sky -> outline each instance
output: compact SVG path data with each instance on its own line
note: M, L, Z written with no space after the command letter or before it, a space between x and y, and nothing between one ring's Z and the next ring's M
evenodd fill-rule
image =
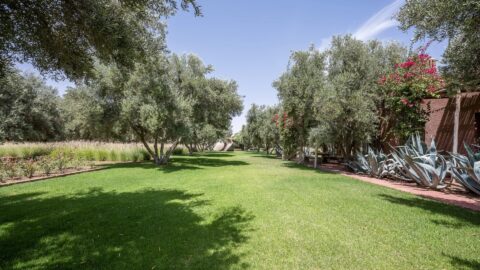
M167 20L168 27L167 44L170 51L178 54L187 53L197 54L206 64L213 65L215 71L211 75L223 79L232 79L238 83L240 95L244 96L244 113L232 120L233 132L238 132L245 121L245 115L252 103L271 105L278 103L276 91L271 84L285 71L292 51L308 49L312 44L320 50L328 48L331 36L351 33L360 40L378 39L382 41L397 41L408 47L411 45L412 31L405 33L398 29L398 23L392 17L402 5L404 0L295 0L245 0L241 1L225 0L197 0L202 7L203 17L195 17L192 12L180 12ZM441 59L445 44L432 43L427 52L437 59ZM62 95L66 88L74 85L68 81L55 81L46 77L47 83L56 87ZM36 72L29 64L17 65L20 69L31 72ZM426 42L414 44L414 49Z

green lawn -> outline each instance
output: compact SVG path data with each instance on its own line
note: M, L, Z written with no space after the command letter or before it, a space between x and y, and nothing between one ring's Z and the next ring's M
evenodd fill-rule
M99 171L32 183L0 188L0 269L225 269L229 268L276 269L480 269L480 214L333 174L319 172L258 154L234 152L175 158L173 164L161 169L148 163L117 165Z

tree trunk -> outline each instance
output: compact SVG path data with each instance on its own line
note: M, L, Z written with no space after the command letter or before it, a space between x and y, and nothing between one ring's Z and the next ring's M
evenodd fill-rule
M452 152L454 153L458 153L458 139L459 127L459 123L461 107L461 95L460 91L458 91L456 97L456 103L454 117L454 121L453 140L453 147Z
M297 154L297 163L302 164L306 163L305 162L305 155L304 151L303 146L299 146L301 147L298 147Z
M318 145L315 145L315 155L314 164L314 168L317 168L318 156Z

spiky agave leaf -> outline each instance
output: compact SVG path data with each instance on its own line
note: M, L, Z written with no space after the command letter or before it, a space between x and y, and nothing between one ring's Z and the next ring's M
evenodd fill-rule
M443 156L435 154L428 154L418 157L413 157L409 155L405 155L405 160L408 166L408 170L406 171L410 178L417 182L419 184L430 188L437 189L442 189L448 186L445 181L449 167L447 162Z
M370 167L368 162L366 158L362 153L358 152L356 154L355 160L347 162L347 166L352 169L355 173L359 173L368 174L370 173Z
M456 180L469 190L475 193L480 195L480 156L477 152L476 155L468 145L464 143L464 146L467 152L467 156L459 154L450 153L452 160L452 166L451 170L453 178Z
M351 168L354 172L358 173L367 174L371 176L381 178L386 176L389 172L388 159L386 155L381 151L376 151L369 147L367 156L359 152L356 155L356 160L347 163L347 166Z

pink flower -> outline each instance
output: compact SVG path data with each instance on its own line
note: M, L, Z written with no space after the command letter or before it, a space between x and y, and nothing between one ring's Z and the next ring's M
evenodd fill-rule
M405 105L409 104L409 102L407 98L403 98L402 97L401 102Z
M414 62L410 60L409 60L405 62L400 64L400 67L405 68L409 68L413 66L414 64L415 66L415 62Z
M434 67L434 66L430 68L425 70L426 73L431 74L435 74L437 72L436 67Z
M418 56L420 60L427 60L431 58L428 54L422 54L424 53L418 55Z
M378 84L382 85L385 84L386 80L386 76L382 76L378 81Z
M404 78L408 79L409 78L413 77L414 75L414 73L408 72L407 71L404 75Z

